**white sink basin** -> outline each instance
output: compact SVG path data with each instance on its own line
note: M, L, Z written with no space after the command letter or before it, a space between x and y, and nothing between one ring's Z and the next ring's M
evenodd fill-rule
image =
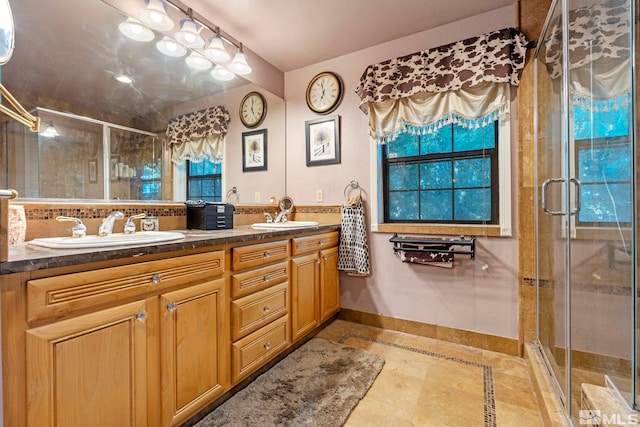
M319 226L319 223L314 221L286 221L288 222L268 223L256 223L252 224L252 228L259 229L288 229L299 228Z
M38 246L54 249L67 249L90 248L120 246L131 246L181 240L185 237L182 233L167 231L143 231L130 234L116 233L106 236L91 235L80 238L65 237L43 238L37 238L27 242L28 244Z

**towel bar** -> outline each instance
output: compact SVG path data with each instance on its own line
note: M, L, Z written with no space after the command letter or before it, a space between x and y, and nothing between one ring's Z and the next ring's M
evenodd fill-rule
M471 259L475 259L475 242L476 238L473 236L466 238L463 235L458 238L447 239L443 238L437 238L399 237L396 233L389 241L393 243L393 248L394 252L399 251L415 251L420 252L443 253L469 255ZM469 247L469 250L463 250L451 249L455 246Z

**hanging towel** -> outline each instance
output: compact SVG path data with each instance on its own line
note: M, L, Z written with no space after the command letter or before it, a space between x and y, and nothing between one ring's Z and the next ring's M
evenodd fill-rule
M367 236L367 230L365 218L365 211L361 195L356 196L345 200L342 211L341 231L340 236L339 248L338 269L345 271L348 275L357 276L365 276L370 274L369 252Z

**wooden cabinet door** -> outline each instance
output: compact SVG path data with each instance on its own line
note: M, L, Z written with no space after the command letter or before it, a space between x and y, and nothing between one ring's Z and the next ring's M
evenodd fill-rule
M339 275L337 267L338 259L338 248L334 247L320 252L320 322L324 321L340 309L340 290Z
M28 426L39 427L49 426L62 427L90 426L94 427L131 426L145 427L147 423L146 348L146 301L139 301L43 326L26 331L27 369L27 412Z
M291 290L292 300L291 309L292 315L291 319L292 327L292 341L295 341L319 325L319 260L318 253L314 253L309 255L298 257L292 259L291 278Z
M161 365L162 375L161 385L162 391L162 426L179 425L227 390L229 380L228 341L228 326L225 291L225 279L221 278L161 295L160 300L161 325L160 330Z

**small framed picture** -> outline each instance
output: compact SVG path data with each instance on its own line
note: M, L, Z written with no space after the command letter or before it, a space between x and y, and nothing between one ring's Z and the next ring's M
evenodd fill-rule
M119 161L119 157L117 156L111 156L110 159L110 177L112 181L118 179L119 175L119 167L118 165Z
M88 166L89 176L89 182L92 183L97 183L97 159L91 159L93 160L89 160Z
M339 115L305 121L306 133L306 162L307 166L313 166L331 164L340 164L340 140Z
M267 171L267 129L262 130L259 130L242 133L242 148L243 172L252 171Z

